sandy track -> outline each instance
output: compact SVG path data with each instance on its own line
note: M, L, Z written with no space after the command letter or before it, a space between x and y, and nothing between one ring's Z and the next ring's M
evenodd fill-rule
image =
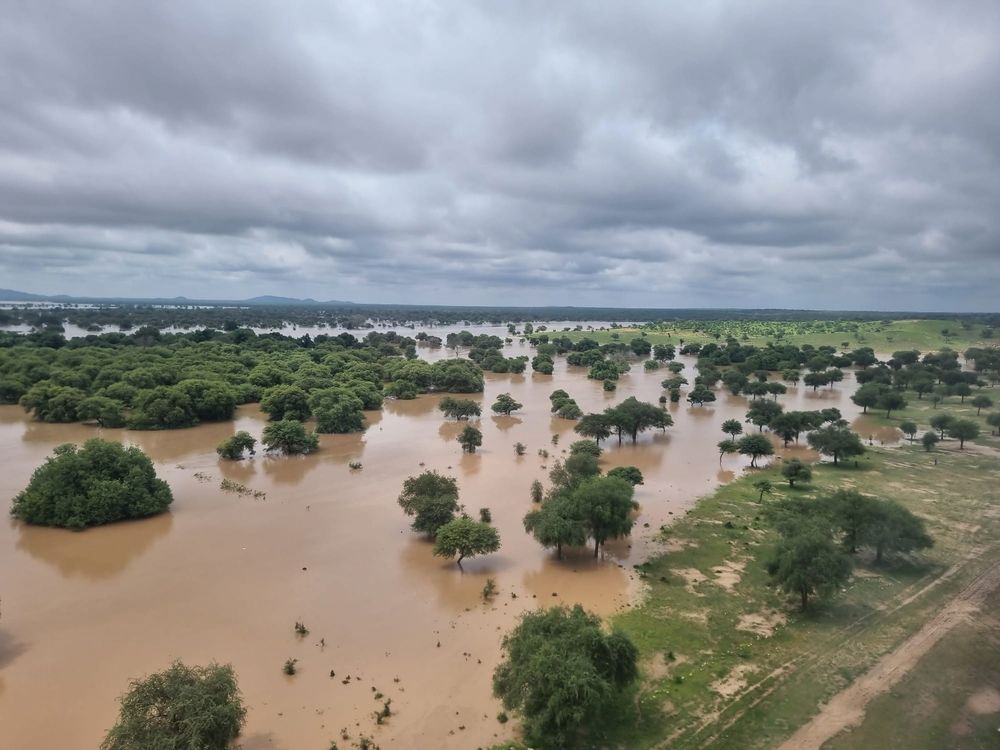
M974 579L970 584L951 600L915 634L877 662L873 668L825 704L811 721L802 727L780 746L778 750L818 750L825 742L841 732L861 723L868 703L877 696L887 691L907 674L938 641L969 614L976 611L990 593L1000 586L1000 560Z

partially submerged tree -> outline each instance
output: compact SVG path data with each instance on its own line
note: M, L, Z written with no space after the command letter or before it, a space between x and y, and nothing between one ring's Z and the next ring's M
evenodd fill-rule
M433 555L451 558L457 556L457 562L460 566L463 559L494 552L500 548L500 540L498 531L489 524L466 517L460 517L452 520L437 529Z
M607 473L608 477L617 477L623 479L633 486L642 485L644 480L641 470L634 466L621 466L610 469Z
M493 683L494 691L507 710L520 712L526 737L533 746L545 750L589 745L588 738L598 732L612 716L621 713L625 689L638 678L638 649L619 631L605 632L598 616L587 613L578 605L571 609L559 607L524 614L518 626L503 639L504 659L494 672Z
M411 529L432 536L437 533L439 528L452 520L459 509L458 499L459 493L456 479L439 474L435 471L426 471L417 476L412 476L404 480L402 491L398 499L399 504L407 515L414 517Z
M257 440L245 431L239 431L223 441L217 446L216 451L221 458L229 460L237 460L242 459L245 452L249 452L250 456L254 454Z
M157 477L151 460L137 447L126 448L119 443L93 438L79 447L74 444L65 444L55 448L53 455L35 470L27 487L13 499L11 515L27 523L76 529L159 514L167 510L173 499L169 485Z
M556 493L542 501L540 506L526 514L523 521L524 527L543 547L556 549L557 557L561 560L563 546L582 546L587 541L587 531L580 507L570 492Z
M481 412L480 404L470 399L458 399L446 396L442 398L439 404L439 409L443 412L446 417L453 418L459 420L464 420L474 416L480 416Z
M759 434L752 434L743 437L737 443L738 452L743 455L747 455L751 457L751 467L756 467L757 460L762 457L774 454L774 448L770 441L766 436Z
M187 666L175 661L167 670L131 682L127 693L121 697L119 719L101 744L101 750L225 750L239 734L245 722L246 712L233 670L230 665Z
M314 452L319 449L319 438L315 432L307 432L303 423L297 420L288 419L269 423L264 429L261 441L267 451L279 451L288 454L306 454Z
M838 465L841 459L862 455L866 450L858 435L845 426L836 424L831 424L809 433L808 438L809 446L821 453L832 457L834 465Z
M521 409L523 405L514 400L512 396L508 393L503 393L498 396L496 400L492 405L491 408L494 413L500 414L508 416L513 412Z
M900 423L899 428L907 437L910 442L912 443L916 434L919 430L918 426L915 422L907 420Z
M464 452L469 453L475 453L477 448L482 445L482 432L477 428L471 425L467 425L462 431L457 438Z
M590 536L594 541L594 556L597 557L601 546L608 540L629 534L634 523L631 515L636 506L633 497L634 492L631 484L619 477L595 477L581 483L574 491L573 495Z

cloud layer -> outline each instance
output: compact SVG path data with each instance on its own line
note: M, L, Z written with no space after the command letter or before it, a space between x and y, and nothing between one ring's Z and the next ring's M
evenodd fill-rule
M520 2L214 2L131 0L29 3L5 0L0 39L0 286L43 292L241 297L268 293L374 302L978 310L1000 308L1000 5L991 0L946 4L927 2Z

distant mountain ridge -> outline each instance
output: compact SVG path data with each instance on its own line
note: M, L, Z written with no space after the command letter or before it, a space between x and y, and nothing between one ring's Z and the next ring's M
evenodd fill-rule
M47 295L0 288L0 302L34 302L79 303L127 304L224 305L236 306L245 305L282 306L355 306L354 302L338 300L319 301L309 298L303 299L270 295L261 295L246 299L194 299L181 296L169 298L111 297L97 297L77 296L61 294L57 295Z

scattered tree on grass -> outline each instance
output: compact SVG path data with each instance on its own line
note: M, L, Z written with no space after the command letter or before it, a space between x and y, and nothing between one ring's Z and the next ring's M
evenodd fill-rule
M907 436L908 440L912 443L916 434L918 431L918 425L912 421L904 421L899 424L899 429Z
M975 421L968 419L955 419L948 428L948 433L950 437L960 440L960 449L964 449L964 444L966 440L973 440L977 438L979 434L979 426Z
M790 487L794 487L796 482L805 483L809 483L812 478L812 468L807 464L796 458L792 458L784 463L781 470L782 474L788 482Z
M926 451L930 452L939 441L938 433L931 431L929 431L924 433L921 439L921 442Z
M491 408L494 413L500 414L508 416L513 412L521 409L523 405L514 400L509 393L504 393L499 395L494 403L492 404Z
M939 414L931 417L929 421L930 426L939 432L939 438L943 440L946 432L951 426L955 419L952 415L946 414Z
M795 531L781 539L774 554L767 567L768 571L775 583L788 593L799 595L802 610L806 609L811 595L827 596L849 580L851 573L851 562L847 555L835 544L827 530L818 525L803 524Z
M904 553L927 548L933 546L933 539L927 534L923 520L895 501L877 499L874 503L862 527L858 542L872 548L876 551L876 562L881 562L885 554Z
M987 424L991 426L991 434L997 434L1000 430L1000 412L994 412L987 415L986 420Z
M464 452L472 454L476 452L476 449L482 445L482 432L477 428L471 425L467 425L462 431L457 438Z
M219 444L216 449L217 454L224 459L231 460L237 460L242 459L245 452L249 452L250 456L254 454L257 440L245 431L239 431Z
M978 395L972 399L971 404L977 409L976 414L979 416L983 408L989 408L993 406L993 401L987 395Z
M893 390L887 390L879 396L876 405L880 408L886 410L886 419L890 416L892 411L902 409L906 407L908 403L900 392Z
M863 455L865 448L858 435L844 425L834 423L809 433L808 438L809 446L821 453L832 457L834 465L838 465L841 459Z
M758 502L762 503L765 495L773 494L774 490L774 485L769 479L760 479L753 482L752 485L759 493Z
M119 719L101 744L101 750L225 750L238 735L245 721L246 713L233 669L228 665L216 665L188 667L180 662L176 662L166 670L132 682L127 693L121 697Z
M406 514L415 518L410 528L433 537L440 527L453 520L459 509L458 499L459 493L456 479L439 474L435 471L425 471L419 475L405 479L398 502Z
M457 556L457 562L460 566L463 559L494 552L500 548L500 539L497 530L491 525L464 516L452 520L437 529L433 555L451 558Z
M126 448L119 443L95 438L85 442L82 447L67 443L54 449L53 455L35 470L27 487L14 498L10 514L27 523L76 529L123 520L146 517L166 511L173 499L169 486L157 477L151 460L137 447Z
M303 423L297 420L288 419L268 423L263 432L261 441L267 451L279 451L288 454L306 454L314 452L319 449L319 439L316 432L307 432Z
M625 635L617 631L605 633L600 618L585 611L578 605L571 609L559 607L526 614L515 629L503 639L504 659L495 671L493 680L494 692L508 711L517 711L522 715L524 732L531 745L545 750L584 745L604 727L609 719L624 710L625 689L638 677L638 651Z

